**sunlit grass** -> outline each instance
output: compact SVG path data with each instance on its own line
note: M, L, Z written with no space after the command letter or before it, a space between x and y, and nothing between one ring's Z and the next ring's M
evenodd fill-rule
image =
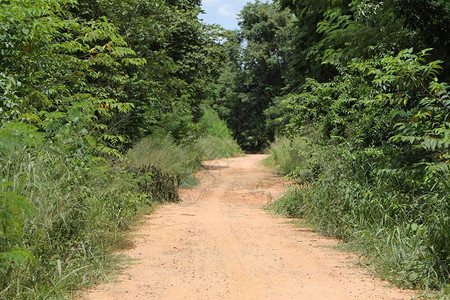
M420 199L393 189L389 191L389 182L383 180L367 181L362 173L356 172L348 149L332 146L317 146L311 143L292 142L283 138L276 141L269 150L271 156L268 161L269 165L276 166L280 172L298 180L301 185L291 189L280 199L274 202L270 207L274 212L296 218L300 218L324 234L339 238L346 242L346 248L360 253L366 257L379 276L397 285L410 288L431 289L445 289L448 273L448 259L445 255L445 245L449 230L444 224L448 224L448 200L444 194L426 195L428 202L416 202Z

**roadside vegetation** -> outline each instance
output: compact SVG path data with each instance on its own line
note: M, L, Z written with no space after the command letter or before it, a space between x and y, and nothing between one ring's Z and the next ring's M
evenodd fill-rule
M248 3L241 12L240 30L230 34L225 44L229 59L217 81L214 107L229 125L242 148L255 151L269 147L270 157L267 162L278 172L296 180L299 184L271 207L278 213L307 220L323 233L342 239L353 249L367 257L381 277L401 286L412 288L438 290L448 297L450 256L450 138L449 57L450 7L448 1L339 1L281 0L274 3Z
M270 162L279 172L297 180L299 185L273 206L277 212L307 219L324 233L340 238L369 258L382 277L402 286L437 290L448 294L450 234L449 168L450 150L449 46L450 4L444 0L379 1L363 0L280 0L273 3L249 2L240 13L239 30L231 31L201 23L200 1L124 0L13 0L0 2L0 299L61 298L102 278L112 265L111 251L127 245L123 234L141 214L151 211L159 202L178 201L177 187L195 185L192 173L200 168L202 160L240 155L243 151L261 151L270 145Z
M224 54L216 41L221 29L200 23L198 17L200 1L98 1L48 0L36 1L15 0L0 2L0 299L61 299L102 279L116 267L116 257L111 252L129 245L125 234L142 214L151 212L159 202L178 201L177 186L196 184L191 172L198 170L207 155L214 157L238 155L241 151L224 124L207 104L212 94L211 85L218 75L217 70Z

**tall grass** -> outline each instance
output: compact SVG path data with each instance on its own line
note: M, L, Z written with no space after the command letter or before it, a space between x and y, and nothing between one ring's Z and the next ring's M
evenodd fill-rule
M299 169L301 166L301 162L307 160L305 156L307 153L299 151L304 147L306 142L302 139L297 139L292 141L287 138L282 136L283 137L276 137L275 142L271 143L271 144L267 151L271 155L264 161L267 165L274 168L278 173L283 174L292 174L295 170L297 175L303 172ZM307 169L303 170L307 172Z
M156 168L163 179L157 192L161 194L168 191L172 194L177 194L172 198L178 199L176 188L181 187L186 188L194 186L198 181L192 174L200 169L203 155L192 142L179 144L169 135L159 133L145 137L134 146L126 155L132 167L140 169ZM172 181L174 185L166 185L168 181ZM153 188L152 192L156 192Z
M139 214L150 208L151 196L139 192L136 178L119 165L113 167L102 158L82 159L67 156L61 148L41 145L34 148L20 148L1 157L1 181L12 183L7 187L3 187L3 192L7 191L21 196L31 208L30 214L22 214L20 209L11 210L10 204L15 200L2 194L1 205L15 215L16 233L2 231L0 254L17 252L15 257L0 255L0 299L13 299L63 298L67 292L93 283L103 276L110 267L113 256L109 255L111 248L121 247L126 241L122 233L129 228ZM22 259L17 260L22 252Z
M136 167L141 167L145 165L151 165L159 169L166 174L184 177L196 171L201 167L202 153L198 152L194 144L190 143L180 144L175 143L174 139L170 135L160 134L155 134L144 138L136 144L133 148L128 151L127 156L129 158L131 166Z
M144 138L134 145L134 147L128 151L127 155L132 166L137 167L141 167L147 165L151 165L170 175L177 176L183 179L201 168L201 162L205 159L212 159L237 156L242 154L242 150L233 138L225 122L218 117L217 113L207 106L202 106L203 114L197 126L199 137L193 140L184 141L176 141L169 135L163 132L157 132Z
M204 113L199 123L199 130L205 134L200 137L196 143L196 146L203 156L209 159L213 159L238 156L244 154L234 138L233 140L231 131L228 129L225 121L221 120L216 112L207 106L202 107Z
M54 142L41 138L35 127L24 124L13 124L0 130L0 299L61 299L67 297L69 293L97 282L115 269L117 257L113 251L130 245L125 234L142 214L149 212L160 202L179 200L177 189L182 184L186 186L196 184L192 173L200 169L206 153L213 157L229 156L240 152L228 132L222 127L223 123L207 123L215 118L211 111L209 115L200 125L210 128L201 138L190 142L177 142L168 135L156 133L138 142L123 158L107 159L93 155L93 151L87 152Z
M375 157L381 161L385 156L374 153L374 149L364 151L369 153L361 153L342 144L318 145L302 137L302 141L281 139L271 146L271 163L277 165L281 171L298 180L301 185L291 190L271 207L278 213L305 219L324 234L343 239L351 249L359 251L369 259L381 277L399 285L412 288L442 288L449 284L450 226L448 191L442 186L434 185L425 193L426 188L415 182L416 191L412 190L407 184L410 175L406 173L395 173L378 170ZM446 176L445 180L450 180L448 173L440 176ZM388 165L384 160L382 165Z
M235 140L230 137L225 138L214 136L209 135L209 136L202 137L197 141L196 146L198 148L199 152L203 154L203 158L208 159L214 159L232 157L238 156L243 154L242 150L237 144Z
M146 163L152 161L146 156L157 153L162 154L156 159L168 174L155 167L132 167L125 158L108 160L85 153L80 155L64 145L50 143L44 144L38 133L34 138L35 128L18 125L12 129L6 128L0 130L0 294L0 299L61 299L67 297L69 293L97 282L114 269L117 259L113 251L129 245L125 234L142 214L150 212L158 202L179 200L176 190L178 182L172 174L193 172L199 165L201 154L195 154L194 147L181 149L168 139L154 140L151 149L146 148L139 159ZM164 157L171 157L171 164L163 165ZM186 161L185 157L187 152L192 160Z

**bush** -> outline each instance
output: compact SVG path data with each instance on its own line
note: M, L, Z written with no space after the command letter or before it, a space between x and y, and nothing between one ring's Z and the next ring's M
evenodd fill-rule
M201 160L202 154L198 152L196 148L192 143L180 144L176 144L173 138L169 135L158 133L144 138L136 144L133 148L128 151L127 156L132 167L153 166L162 171L163 173L174 176L179 176L181 180L201 168Z
M196 147L203 155L203 157L210 159L215 159L227 157L232 157L240 155L243 153L237 142L233 139L231 131L228 128L225 121L221 120L216 112L207 106L203 106L202 109L204 113L198 125L202 135L196 143Z
M81 155L72 152L70 146L44 140L33 125L11 123L0 131L1 142L0 147L0 245L0 298L11 299L21 298L25 299L54 297L61 298L69 291L90 285L106 274L113 267L111 251L127 244L123 234L142 213L150 211L157 202L178 201L177 187L184 182L196 184L192 174L201 167L203 152L199 150L201 145L213 156L220 157L238 152L232 141L216 136L203 137L197 142L178 144L169 136L156 133L140 141L130 150L125 158L106 159L87 153Z
M63 148L40 144L32 147L17 143L6 156L0 156L1 172L0 213L12 216L9 220L2 217L2 229L0 233L0 297L4 299L15 298L29 299L55 297L63 297L67 291L91 284L104 275L104 271L110 268L113 257L109 255L109 249L118 247L125 242L121 232L130 228L134 221L152 202L151 197L138 191L138 179L118 163L113 168L105 159L92 157L84 159L78 159L67 155Z
M450 101L448 84L437 79L441 61L425 62L429 49L414 53L412 49L405 49L396 54L389 53L367 60L354 60L345 67L339 67L339 75L329 82L321 83L315 80L307 80L299 94L293 93L280 99L277 109L283 109L290 114L285 129L292 141L282 140L272 146L272 160L293 178L298 179L303 186L274 206L279 212L297 216L304 216L323 232L343 239L372 259L376 267L385 278L402 285L418 288L439 288L447 285L450 274L450 211L449 192L450 124L448 118Z
M277 154L271 157L273 163L296 166L296 170L301 170L300 175L293 170L289 176L299 178L302 185L289 191L283 198L273 203L272 208L278 213L294 217L302 217L309 221L312 225L325 234L343 239L351 249L359 251L369 258L382 277L400 285L409 287L434 288L445 286L449 275L449 248L450 235L448 191L438 186L431 187L424 183L415 182L415 191L411 191L407 185L411 175L407 173L380 171L378 164L386 165L395 163L379 152L383 150L374 148L357 151L343 144L332 144L319 146L313 142L298 144L295 152L285 145L291 144L285 139L280 139L281 144L274 143L270 152ZM303 177L306 168L309 174L319 174L316 176ZM298 153L302 154L303 159L298 159ZM447 174L445 180L450 180ZM428 193L422 192L428 189Z
M230 137L225 137L225 138L214 136L209 135L200 138L197 142L196 146L199 150L200 153L202 153L204 158L210 159L214 159L232 157L238 156L243 154L243 153L237 142Z
M286 174L298 177L302 172L299 168L302 164L300 163L308 161L304 152L301 152L298 150L304 148L305 140L301 138L290 140L285 137L276 137L275 142L272 142L270 146L267 151L271 155L266 159L265 163L270 166L276 169L277 172L281 174ZM307 176L305 173L305 177Z

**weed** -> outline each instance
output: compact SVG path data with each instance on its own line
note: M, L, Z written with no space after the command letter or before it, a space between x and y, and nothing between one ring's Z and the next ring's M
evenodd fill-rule
M384 173L373 174L376 170L376 163L366 161L354 151L342 144L338 147L332 144L319 146L308 142L300 143L280 138L269 150L271 154L270 163L278 165L283 172L290 172L290 176L298 179L300 183L306 184L290 189L285 196L272 204L271 208L277 213L299 218L303 218L324 234L340 238L347 242L348 248L366 255L380 276L398 285L413 288L437 289L445 286L449 275L449 204L446 192L435 187L433 194L421 194L418 189L426 187L416 183L415 193L396 187L397 183L407 180L408 174L397 173L395 179Z

